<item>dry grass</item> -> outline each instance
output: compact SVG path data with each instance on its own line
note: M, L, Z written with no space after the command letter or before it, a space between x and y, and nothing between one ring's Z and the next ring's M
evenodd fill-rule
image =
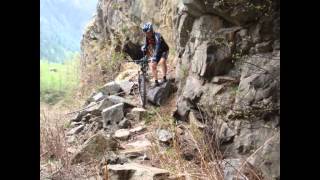
M152 146L150 149L152 164L164 169L168 170L174 174L183 174L192 178L193 179L211 179L222 180L221 168L217 165L218 166L213 167L209 165L210 160L207 158L208 154L214 154L209 152L209 148L203 143L202 136L202 132L195 128L185 129L191 136L191 138L198 151L198 157L194 158L200 160L198 161L194 160L190 161L185 160L182 156L182 149L180 148L179 141L177 137L179 133L177 129L173 119L167 116L162 116L157 112L158 121L153 122L153 132L158 128L165 128L169 130L175 134L171 147L165 148L158 141L154 132L151 138Z
M215 135L210 134L190 124L177 125L171 114L176 101L175 98L171 98L171 100L159 108L152 108L148 109L152 112L153 117L147 117L154 119L149 126L151 130L151 136L150 138L152 145L149 151L151 162L151 164L159 168L165 169L176 175L184 175L190 177L191 179L208 180L206 179L215 180L224 180L224 174L222 162L223 162L223 157L218 145L215 141ZM191 144L195 146L197 151L196 156L193 160L189 161L185 160L182 155L183 150L181 148L178 136L181 130L176 127L181 127L182 125L184 133L188 134ZM246 163L248 161L244 159L243 163L239 169L235 168L236 172L242 172L250 180L261 180L262 178L261 173L254 167ZM164 128L174 133L174 138L170 147L165 147L161 144L159 142L155 133L157 128ZM238 173L237 178L241 179L242 174Z
M71 117L64 115L70 110L62 106L50 106L45 104L41 104L40 109L40 156L41 162L40 167L41 171L40 174L43 179L49 178L50 179L85 179L91 176L98 176L98 172L97 163L82 164L70 166L70 162L72 155L67 149L73 147L66 142L67 138L65 132L68 121Z

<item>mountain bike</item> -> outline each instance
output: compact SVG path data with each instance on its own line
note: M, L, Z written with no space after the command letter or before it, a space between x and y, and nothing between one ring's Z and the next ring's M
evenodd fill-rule
M142 106L144 109L147 101L146 80L148 68L148 58L149 57L145 56L138 60L133 60L135 63L140 65L140 70L138 72L138 88L140 100Z

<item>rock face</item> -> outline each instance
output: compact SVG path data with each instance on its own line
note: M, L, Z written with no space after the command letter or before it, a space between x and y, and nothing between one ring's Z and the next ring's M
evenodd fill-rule
M143 35L139 29L143 22L149 21L153 23L156 30L162 34L170 47L170 55L175 59L176 73L174 84L178 87L177 94L177 109L174 115L178 121L187 121L197 125L215 139L224 155L228 159L249 157L253 152L257 151L250 159L251 164L261 170L264 178L268 180L280 179L279 153L280 149L278 134L280 133L280 1L255 1L243 0L226 2L218 0L166 0L162 1L156 0L127 1L117 0L99 0L97 7L97 13L92 22L86 29L81 44L82 63L84 67L95 62L110 60L104 53L107 48L110 55L116 52L126 52L131 58L136 59L141 56L139 49L143 39ZM169 95L171 83L166 83L160 87L149 90L148 97L149 101L157 105L161 105ZM195 154L192 142L188 140L188 134L183 134L179 139L186 159L193 159ZM122 91L129 94L130 84L118 85L110 84L104 86L105 95ZM105 101L100 111L119 103L130 104L117 97ZM104 118L104 124L122 121L123 113L119 107L113 110L119 113L112 119ZM80 122L84 115L80 113L74 118L74 122ZM128 112L128 119L141 119ZM201 120L206 124L201 125L194 119ZM194 117L201 113L201 118ZM96 95L96 100L100 97Z
M114 165L109 165L108 168L108 173L110 180L125 180L123 179L130 180L164 180L168 179L170 173L166 170L161 169L152 167L145 166L135 163L125 163L127 164L119 165L120 164Z

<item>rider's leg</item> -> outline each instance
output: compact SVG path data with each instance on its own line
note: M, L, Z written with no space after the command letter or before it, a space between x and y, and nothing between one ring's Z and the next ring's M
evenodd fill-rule
M164 81L166 81L167 67L166 59L163 57L162 57L159 62L159 63L161 66L163 77Z
M152 75L155 81L159 80L158 79L157 72L157 62L151 62L151 67Z

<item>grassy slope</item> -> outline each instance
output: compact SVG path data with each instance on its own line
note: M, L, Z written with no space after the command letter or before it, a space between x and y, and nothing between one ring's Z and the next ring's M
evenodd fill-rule
M50 63L44 60L40 60L40 92L41 100L49 102L49 103L54 102L58 99L67 95L75 88L79 85L79 59L76 55L74 58L70 60L65 62L64 64ZM54 69L55 71L51 71Z

